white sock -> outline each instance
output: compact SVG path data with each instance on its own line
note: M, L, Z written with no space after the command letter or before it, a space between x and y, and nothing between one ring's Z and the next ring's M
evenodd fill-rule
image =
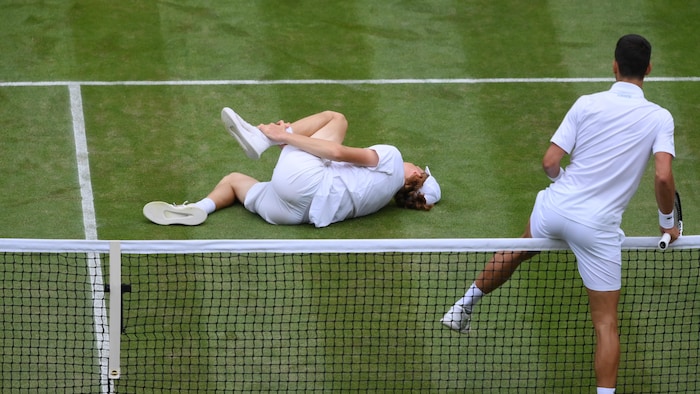
M614 388L609 388L597 387L597 394L614 394L616 389Z
M465 307L471 308L478 303L481 298L485 295L476 285L477 284L473 283L462 298L455 303L455 305L459 305Z
M202 209L208 214L212 213L216 210L216 206L214 202L214 201L209 198L205 198L194 204L198 207Z

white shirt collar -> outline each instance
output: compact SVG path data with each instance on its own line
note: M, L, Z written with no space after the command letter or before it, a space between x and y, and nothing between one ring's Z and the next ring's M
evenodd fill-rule
M627 82L617 81L611 87L610 91L620 96L632 98L644 98L644 92L639 86L632 83Z

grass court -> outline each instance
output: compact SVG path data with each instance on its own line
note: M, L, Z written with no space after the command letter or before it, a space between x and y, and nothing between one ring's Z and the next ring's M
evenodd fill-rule
M133 1L109 2L80 0L32 2L10 1L0 5L0 119L2 138L0 149L0 202L3 214L0 238L102 239L109 240L435 238L499 238L520 236L537 192L549 184L540 167L540 159L565 112L580 95L607 89L612 83L613 46L622 34L639 33L651 41L653 70L644 87L646 97L671 111L676 125L676 184L683 197L687 234L696 234L693 218L700 216L700 136L695 125L700 108L698 34L700 3L684 1L481 1L283 1L221 2L198 0L171 2ZM271 226L239 205L211 215L204 225L193 227L161 227L146 221L140 209L152 199L178 203L202 199L223 176L235 170L267 181L278 156L271 148L259 161L250 161L224 129L218 114L223 106L230 106L252 123L294 119L330 108L345 114L350 123L346 143L357 147L385 143L398 146L407 161L429 166L442 188L442 201L430 212L407 211L390 205L373 215L317 229L312 226ZM627 236L658 235L652 161L648 171L622 222Z

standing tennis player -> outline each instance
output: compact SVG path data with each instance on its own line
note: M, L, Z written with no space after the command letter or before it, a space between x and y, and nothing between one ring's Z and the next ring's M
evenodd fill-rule
M427 168L423 169L411 163L404 162L399 149L390 145L376 145L366 148L347 147L343 144L348 124L345 116L337 112L327 111L309 116L292 123L280 121L254 127L229 108L223 108L222 119L227 129L239 143L250 158L258 159L263 152L273 145L280 145L282 149L270 181L261 182L245 174L234 172L224 177L206 198L192 204L176 205L158 201L145 204L143 214L152 222L163 225L177 224L198 225L205 221L208 214L239 202L271 224L297 224L310 223L318 227L324 227L336 222L375 213L393 200L402 207L429 211L441 196L440 187Z
M620 356L617 313L621 284L621 246L625 236L620 227L623 213L637 189L649 159L653 153L655 165L655 190L661 233L670 233L672 241L678 237L678 230L673 224L674 194L675 190L672 163L674 156L674 124L671 114L663 108L646 100L642 88L644 78L651 70L651 44L640 35L624 35L617 43L612 67L616 80L610 90L580 97L568 112L553 137L543 159L543 169L553 183L538 194L523 237L563 239L575 254L580 275L588 293L590 312L596 335L595 368L598 393L614 393ZM471 315L474 307L483 296L493 291L509 279L520 263L534 254L526 252L496 253L465 294L444 316L441 322L449 328L465 333L469 331ZM565 170L560 167L564 155L570 155L570 163Z

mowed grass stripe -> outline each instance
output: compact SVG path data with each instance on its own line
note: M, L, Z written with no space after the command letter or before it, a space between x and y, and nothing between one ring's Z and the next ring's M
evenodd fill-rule
M468 196L475 211L480 213L469 218L485 237L519 236L524 229L536 191L545 186L547 181L539 167L539 162L555 124L560 118L549 103L553 90L558 91L561 85L543 86L528 84L510 85L506 88L487 84L478 84L471 90L468 110L472 117L465 123L465 130L473 135L468 144L457 144L455 150L467 150L472 163L463 170L470 179L460 194ZM510 75L516 77L530 77L542 71L542 64L558 64L561 56L547 8L536 2L512 6L499 3L484 4L480 7L470 7L466 11L471 19L478 20L479 24L467 24L463 26L461 46L466 58L468 72L483 78L498 75ZM556 76L560 71L554 66L547 71ZM498 27L508 25L508 30Z
M469 150L475 166L467 166L465 172L472 180L461 194L467 196L477 213L467 216L468 225L482 229L483 237L516 237L524 231L537 192L549 184L541 169L541 157L549 143L549 139L575 96L571 84L546 85L525 83L507 86L488 84L475 85L470 93L470 112L473 120L467 123L467 129L474 135L469 144L460 144L456 150ZM548 75L571 77L561 65L562 49L557 40L556 30L546 2L537 1L517 4L490 3L469 11L473 20L479 20L478 24L465 26L462 44L464 53L476 55L468 58L469 71L482 78L503 75L526 78L539 76L545 64ZM535 374L534 379L548 381L561 376L562 372L542 366L541 355L549 353L548 344L538 342L536 338L549 335L548 321L527 319L533 308L524 305L508 312L514 321L520 322L518 329L532 334L512 344L513 352L508 356L517 362L499 371L498 379L503 389L512 388L521 376ZM541 293L531 281L508 283L502 291L512 297ZM465 362L458 373L469 381L482 378ZM489 327L489 314L484 314L475 323ZM575 364L577 355L564 356L560 362ZM478 363L499 363L498 357L490 356ZM455 288L467 288L469 280L463 277L463 284L456 283ZM484 305L482 313L488 310L490 302L499 303L499 299L492 299ZM507 322L497 320L493 323L496 327ZM505 345L487 342L487 347ZM474 174L468 174L473 167L478 169Z
M318 382L318 387L331 388L341 386L348 389L366 384L382 386L396 383L377 381L378 367L400 375L407 374L399 366L402 359L412 359L419 364L423 364L421 346L396 346L396 355L392 356L376 349L403 337L394 332L395 324L369 324L364 318L376 308L366 302L366 293L376 294L377 298L399 291L398 286L389 281L386 288L373 290L347 287L341 265L340 272L323 279L320 287L308 281L305 286L312 299L329 300L329 305L317 305L304 314L303 324L289 324L290 333L282 333L281 343L300 341L319 342L309 365L301 357L296 368L300 381ZM376 78L372 54L380 53L366 34L362 25L365 18L358 14L363 7L357 7L353 3L337 4L332 13L322 7L310 9L295 5L287 7L278 3L264 3L266 15L288 21L280 29L264 31L266 40L275 50L267 67L276 75L304 75L305 71L317 75L331 75L337 78L357 77L364 78ZM233 98L240 99L240 107L232 100L233 104L254 123L285 119L290 121L326 109L336 110L345 114L350 122L346 143L355 146L367 146L378 143L391 143L401 147L413 133L418 134L422 130L405 129L405 122L393 122L391 114L396 112L396 99L387 100L386 96L395 96L402 88L387 90L371 86L348 87L304 86L280 86L264 89L245 89L248 93L241 94L231 88ZM361 223L350 223L355 228L334 228L340 236L361 237L379 233L370 230L372 223ZM341 336L327 335L329 329L336 330L339 323L346 327L371 327L376 337L368 342L365 330L350 329ZM342 314L339 321L325 321L336 309L345 310L347 305L358 305L356 312ZM411 388L431 378L428 374L422 378L402 376L397 379ZM343 365L352 356L353 368L341 371L326 370L326 366ZM278 152L267 152L264 163L252 163L271 168ZM309 308L291 301L286 306L287 310L303 310ZM235 223L243 212L228 212L228 220ZM296 328L306 326L316 328L308 333L295 334ZM303 228L282 228L277 234L309 230ZM298 263L289 262L282 270L298 270ZM243 371L261 367L252 358L250 363ZM397 128L404 130L402 138L393 138ZM233 148L232 157L243 156ZM368 272L370 281L372 273L381 277L382 272ZM334 296L336 287L343 297ZM297 42L313 42L301 47ZM270 273L270 280L274 281L275 273ZM269 174L265 174L262 179L269 179ZM242 166L252 166L243 161ZM261 225L259 219L254 227Z
M70 116L68 90L63 87L47 88L0 88L0 103L4 109L0 114L1 123L7 126L3 130L3 142L0 148L2 159L0 163L0 185L3 191L3 224L0 228L0 237L13 238L83 238L80 192L77 180L75 153Z

